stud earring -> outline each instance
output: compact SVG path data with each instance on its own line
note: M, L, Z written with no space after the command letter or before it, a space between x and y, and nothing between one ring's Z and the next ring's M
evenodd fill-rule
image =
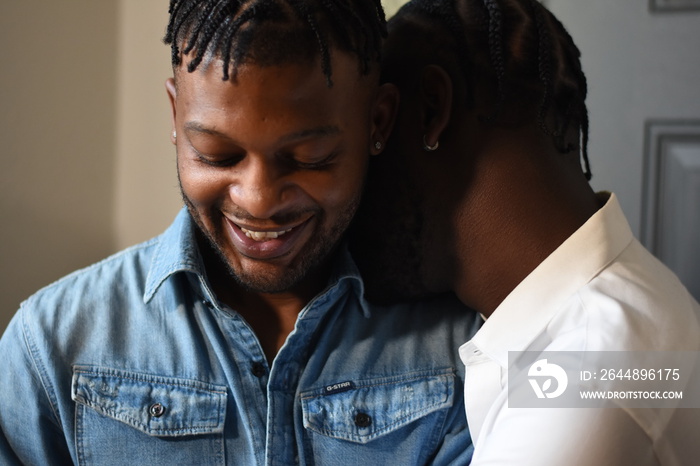
M382 143L380 141L376 141L374 145L375 149L377 150L381 150L382 148Z
M172 135L172 137L175 141L177 138L177 134L176 130L173 130Z
M425 151L434 151L438 149L439 145L439 141L435 141L437 142L433 145L432 146L427 143L426 139L426 135L424 133L423 140L423 147Z

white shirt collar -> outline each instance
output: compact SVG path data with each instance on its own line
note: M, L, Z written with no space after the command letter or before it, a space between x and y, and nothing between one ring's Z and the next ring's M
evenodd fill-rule
M473 338L459 349L464 365L470 365L475 359L482 360L484 356L496 361L502 367L507 367L508 351L524 351L543 330L568 298L592 279L622 252L633 239L633 234L614 194L600 193L601 198L608 202L551 254L516 287L497 308Z

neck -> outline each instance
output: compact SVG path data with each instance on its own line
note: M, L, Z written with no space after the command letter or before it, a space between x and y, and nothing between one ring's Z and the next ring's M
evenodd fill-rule
M206 241L200 243L206 243L201 249L209 281L218 299L242 316L257 336L268 362L272 361L286 340L288 336L293 330L300 312L325 286L328 266L319 268L290 290L278 293L265 293L249 289L241 285L231 276L230 272L222 260L211 248Z
M514 288L599 209L599 202L581 172L576 161L551 149L551 143L536 145L521 141L518 147L485 148L489 156L481 157L482 165L477 167L472 187L479 195L465 196L461 218L463 222L458 225L458 253L460 266L454 278L453 288L461 300L487 317L491 315ZM522 154L523 147L536 147L542 150L529 154Z

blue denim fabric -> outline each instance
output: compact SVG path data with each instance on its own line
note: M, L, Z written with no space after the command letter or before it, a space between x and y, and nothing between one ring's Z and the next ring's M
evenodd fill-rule
M472 448L463 407L463 368L456 349L474 334L482 320L447 297L408 305L381 307L367 304L362 297L362 283L348 254L343 250L327 288L307 305L273 364L269 367L256 336L238 313L218 302L208 284L194 240L194 225L185 209L163 235L68 276L26 300L0 341L0 464L163 465L222 465L469 464Z

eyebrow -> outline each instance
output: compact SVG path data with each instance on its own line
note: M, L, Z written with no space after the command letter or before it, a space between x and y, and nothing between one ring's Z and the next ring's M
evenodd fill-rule
M306 139L314 137L325 137L334 135L340 133L340 128L334 125L325 125L314 128L306 129L285 135L278 141L281 143L288 143L293 141ZM185 130L219 137L227 139L232 139L227 134L212 128L208 127L197 121L185 122L184 126Z
M198 122L195 121L185 122L184 126L185 130L200 133L223 137L228 139L229 137L221 132L208 127Z
M340 133L340 129L336 126L332 125L327 125L314 128L302 130L285 136L281 138L280 142L284 143L299 140L305 139L313 137L325 137L334 135Z

